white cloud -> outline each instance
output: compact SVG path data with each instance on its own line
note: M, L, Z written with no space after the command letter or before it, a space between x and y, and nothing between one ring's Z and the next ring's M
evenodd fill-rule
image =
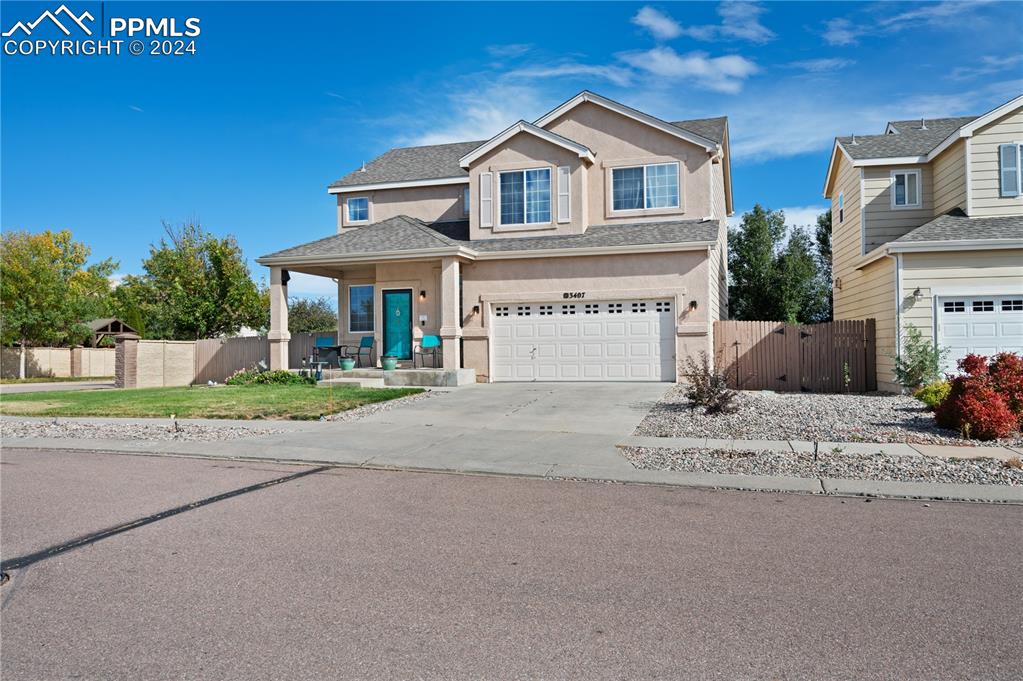
M982 57L980 63L975 66L966 66L958 67L952 71L949 77L954 80L967 80L986 75L997 73L1011 68L1020 64L1023 60L1023 54L1018 54L1006 57L988 56Z
M789 62L788 67L799 69L809 73L813 73L817 74L836 71L846 68L855 64L855 60L839 58L821 58Z
M682 31L680 25L671 17L649 6L643 6L631 20L635 24L648 30L655 39L666 40L678 37Z
M703 41L726 40L744 40L759 44L768 43L776 37L775 33L760 23L760 16L766 11L758 3L733 0L719 3L717 11L722 20L720 24L708 25L699 25L681 28L680 33L695 39Z
M790 228L803 227L815 227L818 215L826 212L831 208L827 204L792 207L782 207L781 209L784 213L786 226ZM735 214L727 218L727 224L729 228L737 228L742 224L742 215L750 210L750 209L740 211L736 211Z
M503 59L520 57L530 52L533 48L532 44L517 43L515 44L500 44L487 46L486 50L490 56Z
M136 105L129 105L129 109L130 109L137 112L144 112L144 109Z
M844 46L856 44L861 33L861 30L855 28L850 20L845 18L836 18L826 21L823 37L827 44L835 46Z
M314 298L325 297L332 300L337 300L337 283L329 277L322 277L296 272L290 272L291 279L288 283L288 292L289 298Z
M116 288L120 286L124 281L125 277L128 276L127 273L115 272L108 277L108 280L112 288Z
M451 112L443 123L433 129L427 129L417 136L408 140L410 144L422 145L439 144L452 142L488 139L518 120L532 120L547 109L540 105L541 97L535 88L524 85L510 85L506 83L498 83L481 89L452 95L449 98Z
M856 21L843 17L835 18L825 22L825 29L822 36L827 44L839 46L855 45L865 36L896 33L909 28L917 29L923 26L945 28L953 28L957 26L955 19L964 14L972 15L967 19L974 20L978 6L988 4L994 0L973 0L969 2L958 0L945 0L941 2L920 2L912 3L913 8L896 14L891 14L891 8L893 4L883 3L873 6L877 11L871 16L862 17Z
M608 81L616 85L623 86L629 85L632 79L632 73L627 69L610 65L592 65L567 62L558 64L527 66L513 70L506 74L507 77L524 79L570 77L596 78Z
M705 52L692 52L681 56L670 47L657 47L646 51L623 53L618 57L633 67L663 78L691 81L702 88L725 93L736 93L742 90L744 81L760 69L755 63L739 55L729 55L718 57L709 57Z

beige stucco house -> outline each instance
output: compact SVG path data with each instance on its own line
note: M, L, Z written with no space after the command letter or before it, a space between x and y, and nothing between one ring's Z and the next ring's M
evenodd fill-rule
M823 194L831 200L833 228L833 283L835 319L876 318L878 383L880 389L897 390L892 369L906 329L912 324L949 351L944 369L953 370L956 360L971 352L987 355L1002 351L1023 352L1023 158L1023 99L1023 95L983 115L955 118L891 121L882 135L839 137L835 142Z
M441 337L444 368L472 368L480 381L677 380L682 359L711 348L712 323L726 314L726 217L733 212L727 119L719 118L667 122L590 92L583 92L533 122L518 121L490 140L394 149L328 186L338 206L337 234L258 258L271 269L271 365L282 368L287 363L287 273L300 272L336 279L339 299L338 334L347 343L372 335L377 353L408 361L424 335Z

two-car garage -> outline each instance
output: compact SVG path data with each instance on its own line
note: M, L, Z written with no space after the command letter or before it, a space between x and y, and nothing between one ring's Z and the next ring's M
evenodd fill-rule
M943 371L954 371L958 360L970 353L989 356L1002 352L1023 353L1023 293L1007 295L985 295L940 297L937 302L937 341L939 346L949 350L944 360Z
M552 302L523 302L493 304L491 317L492 375L494 381L675 381L675 301L671 299L631 299L608 301L587 301L582 298Z

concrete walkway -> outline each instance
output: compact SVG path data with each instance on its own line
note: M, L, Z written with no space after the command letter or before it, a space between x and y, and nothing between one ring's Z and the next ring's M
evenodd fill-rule
M85 439L3 438L7 446L267 460L347 466L597 480L721 488L1023 503L1023 488L993 485L960 485L670 472L637 469L617 452L617 445L677 447L714 447L794 450L812 448L812 443L634 437L634 429L668 388L665 384L509 384L473 385L379 412L353 422L297 422L178 420L182 423L279 429L283 432L220 442ZM924 454L919 445L869 445L862 443L826 443L822 447L840 446L847 452L875 453L880 450L913 456ZM991 456L1009 458L1017 453L986 448L956 448L955 456ZM153 423L159 420L91 418L82 422Z
M4 384L0 384L0 394L8 394L79 390L111 389L115 387L113 380L106 380L98 379L94 381L72 381Z

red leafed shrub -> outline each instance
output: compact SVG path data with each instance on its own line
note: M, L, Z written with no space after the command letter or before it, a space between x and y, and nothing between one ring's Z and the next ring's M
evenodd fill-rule
M1012 353L1004 352L995 356L990 363L989 372L996 391L1002 396L1010 410L1021 420L1023 426L1023 357Z
M951 388L948 395L935 410L936 422L942 427L959 431L966 437L983 440L988 440L1008 437L1020 428L1020 415L1011 408L1013 400L1023 395L1023 360L1009 353L1003 353L989 366L986 358L971 354L958 362L959 369L965 373L950 379Z

